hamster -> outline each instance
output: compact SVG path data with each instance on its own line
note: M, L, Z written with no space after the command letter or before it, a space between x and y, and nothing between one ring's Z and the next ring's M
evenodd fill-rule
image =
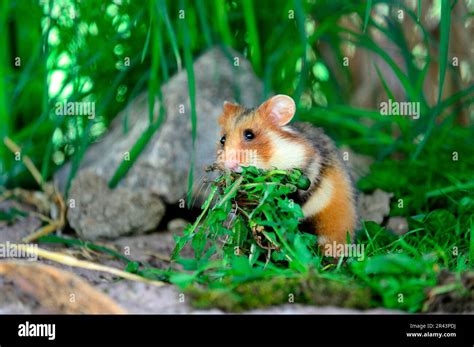
M305 221L318 236L318 242L321 247L345 244L352 241L358 221L355 204L355 190L348 172L333 141L322 130L308 123L289 123L295 114L296 109L294 100L286 95L275 95L256 108L248 108L229 102L224 102L223 112L218 120L221 130L221 135L217 163L238 173L242 166L255 166L262 169L287 169L300 168L312 183L307 191L297 191L304 215Z

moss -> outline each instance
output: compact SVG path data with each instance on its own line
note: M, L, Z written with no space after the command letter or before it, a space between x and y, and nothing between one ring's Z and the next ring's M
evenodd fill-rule
M269 280L262 280L243 283L231 289L213 289L205 287L192 286L187 290L192 299L192 305L197 308L218 308L226 311L237 312L277 305L291 303L321 306L334 306L358 309L366 309L371 307L371 293L369 289L358 286L352 282L340 282L312 274L296 278L277 277Z

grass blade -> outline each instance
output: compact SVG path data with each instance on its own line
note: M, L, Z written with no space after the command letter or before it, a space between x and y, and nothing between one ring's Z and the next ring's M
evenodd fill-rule
M22 155L21 160L33 177L38 185L42 188L43 188L43 183L42 177L40 173L31 159L26 155ZM12 153L21 152L21 148L14 142L8 137L4 137L3 141L5 145Z
M7 101L7 90L6 79L9 74L7 70L10 64L7 62L8 46L9 38L8 40L7 24L9 9L9 1L5 0L0 3L0 139L2 143L5 137L9 135L10 127L10 120ZM0 146L0 172L6 172L5 163L7 152L3 146Z
M388 85L385 79L381 73L379 67L374 62L374 66L376 70L376 72L381 82L386 93L388 98L394 101L395 101L395 98Z
M76 152L72 160L71 164L71 168L67 182L66 187L66 196L67 196L71 185L73 180L79 169L82 160L88 147L89 143L89 135L93 122L88 122L86 127L83 131L82 137L77 144L76 148Z
M152 21L153 11L150 11L150 21L149 26L146 37L144 47L142 53L141 59L141 63L143 63L144 60L147 52L150 40L152 27Z
M440 105L437 110L436 116L442 113L442 111L458 102L458 101L466 96L474 94L474 84L464 89L460 90L460 91L453 94L449 97L442 101Z
M136 97L144 88L143 88L149 77L147 74L144 74L138 81L131 91L128 104L125 108L125 113L122 124L123 124L123 132L124 134L128 133L128 122L130 110L132 106L132 102Z
M469 262L472 267L474 267L474 218L471 217L470 222L470 237L469 256Z
M181 58L179 53L178 44L175 33L171 24L167 9L166 2L163 0L157 0L159 3L155 2L156 6L156 10L160 13L163 20L167 29L168 34L171 44L174 55L176 60L178 71L182 70L182 65Z
M158 76L158 72L160 63L159 59L160 57L158 37L157 33L158 33L160 29L158 21L159 15L158 11L154 12L150 7L151 13L151 21L153 29L152 40L151 65L148 88L148 104L149 122L150 126L153 122L154 114L155 99L159 87ZM149 3L151 8L153 4Z
M439 81L438 100L438 104L440 104L442 96L446 72L448 61L449 39L450 30L451 14L451 9L449 0L442 0L441 7L440 32L439 62Z
M260 46L257 28L254 9L252 0L243 0L242 4L243 6L244 14L247 30L249 37L248 37L252 62L255 70L257 74L261 74L261 57Z
M160 109L160 115L157 121L149 126L147 130L143 133L134 145L130 151L130 160L123 160L110 180L108 184L110 189L114 189L118 184L122 178L126 175L133 165L139 156L151 139L155 133L160 127L164 119L164 114L162 106ZM159 103L162 105L162 102Z
M48 235L40 238L38 240L39 243L43 243L62 244L70 246L74 246L81 247L95 251L98 251L106 253L126 262L127 263L132 261L126 257L121 253L114 250L110 248L95 244L91 242L87 241L83 241L79 239L70 238L66 238L55 235Z
M431 198L440 196L445 195L449 193L467 190L470 190L474 189L474 181L472 181L462 184L454 185L447 187L438 189L425 193L425 197L427 198Z
M418 94L410 81L390 55L376 44L372 40L366 36L361 35L353 31L343 28L342 31L347 33L353 36L358 39L349 39L349 41L359 46L364 47L370 50L379 55L392 70L395 74L402 85L408 98L413 101L415 100Z
M43 54L43 58L44 74L43 78L45 86L43 90L42 110L42 114L47 117L49 112L49 96L48 73L47 62L49 54L49 48L48 39L51 29L51 25L49 25L42 39L44 49L42 50ZM54 148L53 143L51 138L47 146L45 154L42 163L41 173L43 181L47 181L49 173L50 166L53 148ZM47 16L48 20L48 23L50 23L50 17L49 12Z
M432 111L428 123L427 129L424 137L417 147L411 159L416 160L430 137L435 125L435 120L442 102L442 96L448 61L449 39L451 16L451 8L449 0L442 0L441 5L440 33L439 56L439 80L438 99L436 107Z
M422 1L420 0L418 0L417 9L417 21L419 22L421 17L422 7Z
M294 0L295 8L295 12L297 24L298 29L303 52L301 56L302 62L301 70L300 75L300 79L296 88L294 97L297 108L298 107L301 96L303 92L306 81L308 65L306 60L307 52L307 39L305 27L305 15L304 10L302 4L300 0Z
M366 8L365 13L364 26L363 31L365 34L368 24L372 7L372 0L367 0Z
M233 47L233 38L229 26L227 15L226 3L225 0L216 0L214 2L215 6L216 22L222 39L224 43L228 46Z
M195 153L195 145L197 125L197 118L195 102L195 80L193 66L193 61L191 49L191 45L189 33L186 21L182 19L181 24L181 28L184 40L183 41L183 47L185 64L187 75L189 97L190 99L191 116L192 136L192 147L191 160L188 178L188 182L187 203L189 207L191 203L192 193L194 175Z
M201 26L203 31L203 35L207 46L210 47L212 44L212 40L209 26L206 11L205 5L203 0L197 0L196 3L197 12Z
M143 277L112 267L83 260L80 260L72 256L57 252L48 251L44 249L32 247L30 245L20 244L12 244L17 249L29 254L33 254L39 257L69 266L82 268L90 270L105 272L126 279L152 284L156 286L160 286L165 284L164 282L149 280Z

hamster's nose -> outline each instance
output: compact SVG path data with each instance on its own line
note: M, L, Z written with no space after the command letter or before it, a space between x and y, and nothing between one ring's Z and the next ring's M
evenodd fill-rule
M235 172L242 172L242 168L240 166L238 161L236 160L226 160L224 164L226 168Z

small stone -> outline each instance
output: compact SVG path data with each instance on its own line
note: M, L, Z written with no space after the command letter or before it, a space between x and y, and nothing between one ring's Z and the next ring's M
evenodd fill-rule
M386 216L388 216L390 211L390 200L393 195L392 193L388 193L377 188L372 194L360 194L358 201L358 208L361 219L363 220L376 222L377 224L381 224Z
M178 233L180 232L182 233L184 229L188 226L189 222L185 220L180 218L175 218L177 219L172 219L167 225L167 230L168 230L174 233Z
M402 235L406 233L409 229L408 222L406 218L399 216L393 216L395 217L390 217L387 223L386 228L388 230L396 234L397 235Z

